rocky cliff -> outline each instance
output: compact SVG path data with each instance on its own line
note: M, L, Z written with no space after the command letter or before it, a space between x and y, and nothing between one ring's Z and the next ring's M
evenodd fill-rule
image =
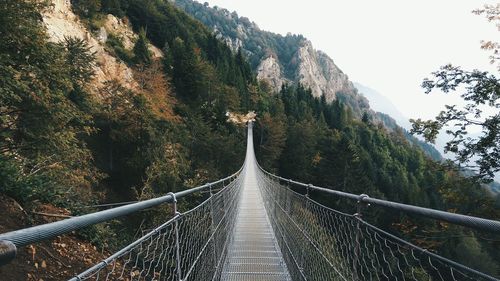
M345 74L338 68L330 57L323 52L314 49L311 42L307 40L305 40L296 55L298 62L297 70L295 75L294 80L299 82L311 88L313 95L318 96L324 95L329 103L337 98L337 93L341 92L345 94L355 94L356 92L353 85Z
M283 75L279 61L272 55L262 60L257 68L257 78L260 80L264 80L268 82L272 89L279 91L284 83L287 82Z
M349 80L348 76L339 69L331 58L323 52L315 50L311 42L302 36L289 34L285 36L261 30L255 23L244 17L239 17L237 13L216 6L210 8L208 4L203 4L190 0L175 0L177 6L212 28L217 37L223 40L235 51L241 48L247 55L259 78L268 81L275 91L279 91L283 83L297 82L311 88L313 95L317 97L324 95L328 101L334 101L340 92L345 97L351 97L355 100L361 99L364 104L363 97L357 97L356 89Z
M42 16L51 41L56 42L60 42L66 37L76 37L80 39L84 39L95 54L96 58L95 73L94 82L91 86L91 90L97 93L99 88L103 86L106 81L115 80L125 87L132 90L136 90L138 86L137 82L134 78L133 71L123 62L116 58L106 51L105 45L109 34L119 35L123 40L125 48L131 50L137 37L128 24L112 15L107 15L103 22L103 26L96 32L90 32L77 15L73 12L70 0L52 0L52 4L51 9L47 10ZM155 58L162 56L161 51L150 44L150 50Z

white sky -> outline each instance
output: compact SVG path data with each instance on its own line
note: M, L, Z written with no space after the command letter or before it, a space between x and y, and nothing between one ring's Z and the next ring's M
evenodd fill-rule
M456 104L460 99L449 95L441 94L425 95L420 87L422 80L442 65L450 63L468 68L495 71L488 59L489 53L480 49L480 39L496 40L499 34L494 24L489 22L482 16L475 15L470 12L486 3L493 4L497 1L485 0L421 0L417 1L399 0L310 0L306 1L286 0L209 0L210 6L216 5L238 13L257 23L261 29L283 34L289 33L302 34L310 40L316 48L326 52L344 72L348 74L351 80L359 82L380 92L392 101L406 117L432 118L442 109L444 104Z

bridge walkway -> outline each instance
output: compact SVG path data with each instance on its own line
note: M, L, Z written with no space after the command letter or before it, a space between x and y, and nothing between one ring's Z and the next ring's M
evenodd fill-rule
M224 266L221 281L257 281L261 280L270 281L286 281L291 280L266 212L262 196L257 181L256 172L257 166L253 146L253 137L251 128L249 128L247 150L245 166L242 172L244 179L238 212L231 243L228 250L228 255Z

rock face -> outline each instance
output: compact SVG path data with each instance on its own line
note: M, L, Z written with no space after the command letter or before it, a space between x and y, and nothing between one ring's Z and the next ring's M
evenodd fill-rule
M90 47L91 51L95 52L96 58L95 73L94 82L91 86L91 90L96 93L107 81L114 80L118 81L123 86L132 90L136 90L138 85L133 76L132 70L123 62L109 54L105 49L105 44L110 34L119 35L123 40L125 48L132 49L137 36L128 24L117 18L112 15L108 15L103 25L95 35L89 32L81 22L78 17L71 9L71 5L70 0L52 0L53 6L43 16L43 21L46 27L51 41L55 42L59 42L70 36L86 40ZM154 57L160 57L164 54L157 48L150 44L150 50Z
M318 60L318 64L321 66L323 75L324 75L326 81L326 85L323 87L328 90L325 93L328 102L335 98L337 93L341 92L345 94L352 95L356 94L356 90L353 84L349 79L347 75L342 72L334 63L332 59L327 55L321 51L317 51Z
M336 99L336 95L339 91L345 94L355 94L356 90L353 85L349 80L347 75L340 70L329 56L322 52L314 49L310 41L304 40L298 51L294 55L292 60L297 62L295 71L288 77L286 77L280 65L285 63L276 59L276 55L272 55L262 60L257 68L257 78L268 81L271 86L275 91L279 91L284 83L289 83L292 81L298 82L311 89L314 96L317 97L324 95L327 101L330 102Z
M233 39L233 38L226 36L224 36L222 32L218 30L217 26L213 26L213 31L216 36L216 38L226 43L226 45L230 47L230 48L233 52L237 52L239 49L243 47L243 43L241 39L239 38L238 37ZM247 36L243 33L241 33L241 36Z
M118 81L124 86L130 89L137 89L137 84L133 77L132 70L123 63L107 53L103 46L96 37L93 36L85 27L71 9L71 4L69 0L53 0L53 7L43 15L43 20L46 26L51 41L55 42L59 42L70 36L86 40L91 48L92 51L95 52L97 61L95 68L95 83L92 83L92 90L96 92L103 86L105 82L114 79ZM99 36L102 41L104 36ZM98 33L102 35L103 32ZM107 33L105 37L107 38Z
M299 49L296 55L299 62L296 74L296 81L298 81L307 87L311 88L313 95L317 97L324 95L331 101L335 98L335 92L332 93L331 90L327 87L328 81L325 76L322 68L319 62L317 53L312 46L311 41L305 41L303 45Z
M280 90L285 80L282 74L280 64L274 56L271 56L261 61L261 62L257 69L257 77L259 80L263 80L267 81L273 90L278 91Z

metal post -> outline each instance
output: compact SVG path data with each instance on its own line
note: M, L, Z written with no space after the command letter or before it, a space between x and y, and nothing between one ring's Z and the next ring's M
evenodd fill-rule
M292 189L291 188L291 181L289 178L287 181L287 187L282 190L280 197L280 202L282 205L285 213L290 211L289 204L289 199L288 201L289 195Z
M300 270L303 274L304 272L306 257L306 252L307 246L306 248L307 242L304 237L304 239L301 253L300 266ZM310 200L310 196L309 192L311 187L312 187L312 184L308 184L306 188L305 200L306 198L305 208L304 212L307 212L309 209ZM303 232L307 232L307 228L304 224L302 230Z
M353 215L357 218L356 231L355 241L354 254L354 259L353 263L354 273L354 280L361 280L359 274L358 269L359 271L360 265L358 268L358 264L360 264L361 244L360 246L361 226L362 213L364 208L369 206L369 204L365 202L364 201L365 198L369 198L369 196L365 194L361 194L357 202L357 212Z
M292 190L291 187L290 182L291 184L291 180L289 180L289 189L284 195L284 199L283 197L284 202L284 206L287 213L290 214L291 212L291 200L290 195Z
M181 215L177 210L177 201L176 197L174 193L170 192L169 195L173 196L173 201L174 221L175 234L176 250L176 261L177 273L178 281L182 281L181 256L180 253L180 245L179 238L180 240L179 233L179 226L178 219Z
M269 190L265 192L268 193L266 197L269 197L265 200L269 201L272 205L272 211L277 227L282 227L279 225L278 216L278 210L281 198L282 191L281 190L281 186L273 187L274 186L269 186L265 188ZM267 175L265 176L269 179L270 179ZM271 178L271 182L272 184L272 180Z
M0 266L2 266L9 263L15 258L17 253L17 249L15 245L10 241L7 241L3 240L5 241L0 241Z
M210 199L210 203L211 223L211 231L213 239L213 251L214 267L217 272L218 263L217 256L217 238L215 234L215 222L214 215L215 217L213 202L213 195L212 186L210 183L209 187L210 195L209 201Z

